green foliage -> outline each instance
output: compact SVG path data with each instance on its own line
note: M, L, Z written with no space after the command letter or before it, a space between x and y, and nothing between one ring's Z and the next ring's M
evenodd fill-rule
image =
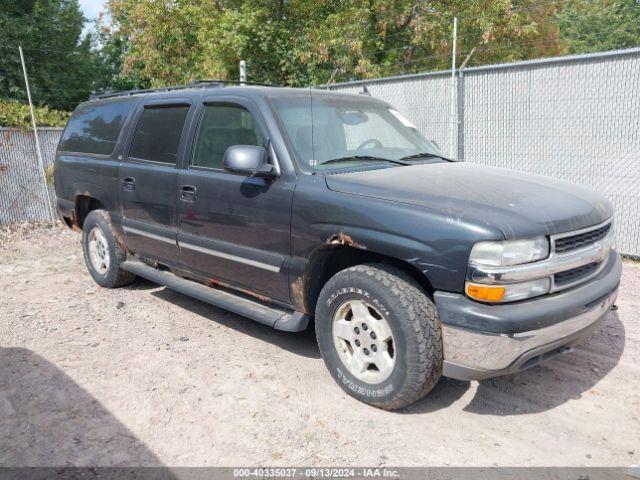
M110 25L101 15L90 34L82 35L84 21L76 0L25 0L0 2L0 98L27 101L17 47L23 45L35 103L69 111L93 92L171 85L205 78L238 79L238 61L247 60L249 80L297 86L411 73L450 68L452 17L459 18L458 65L473 51L467 66L514 61L556 55L640 46L640 0L456 0L348 0L107 0Z
M118 35L130 42L123 66L125 72L134 73L154 86L181 83L198 78L237 78L239 59L247 60L250 80L296 85L314 84L357 78L365 78L445 68L450 65L452 19L456 14L460 19L458 51L461 59L476 46L476 50L470 64L510 61L563 52L557 25L549 29L548 20L557 14L557 4L541 6L531 0L484 0L437 2L426 2L419 0L355 0L344 2L324 0L159 0L109 0L108 4Z
M82 36L82 31L85 21L78 4L78 0L21 0L0 2L0 98L26 101L26 93L18 49L18 45L23 47L34 102L39 105L48 105L54 108L72 110L79 102L87 99L91 92L101 87L100 61L92 47L91 36Z
M45 168L45 179L47 184L51 187L55 187L55 181L54 172L55 166L52 164Z
M599 1L587 0L569 0L558 17L561 32L570 53L583 53L612 50L632 47L640 45L640 0L603 0Z
M6 127L29 128L32 126L29 106L16 101L12 101L0 100L0 127ZM70 114L69 112L50 109L47 106L34 108L37 126L61 127L65 126Z
M90 34L96 66L94 73L96 91L119 90L128 90L136 88L146 88L150 86L133 71L128 73L123 72L123 65L129 46L128 39L121 35L116 35L106 23L102 13L95 22Z

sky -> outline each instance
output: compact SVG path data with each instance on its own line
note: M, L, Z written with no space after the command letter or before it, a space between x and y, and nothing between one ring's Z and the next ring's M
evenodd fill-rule
M91 20L95 19L100 11L104 9L104 0L79 0L80 6L85 16L86 17Z

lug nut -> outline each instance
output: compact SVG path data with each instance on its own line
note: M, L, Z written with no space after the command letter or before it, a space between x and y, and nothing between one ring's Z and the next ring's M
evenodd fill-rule
M361 344L359 340L357 338L355 341L356 346L360 347Z
M360 331L358 327L355 327L354 330L355 333L358 334L360 333Z
M377 337L375 333L376 332L371 331L373 332L370 332L370 337L375 340Z
M371 349L373 352L377 352L377 347L374 343L372 346L371 344Z
M365 355L369 355L369 350L366 348L365 347L363 351Z
M364 322L362 325L362 328L365 332L368 328L368 327Z

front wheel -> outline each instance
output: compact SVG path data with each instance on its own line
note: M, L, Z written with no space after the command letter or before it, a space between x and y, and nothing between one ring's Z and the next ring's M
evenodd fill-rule
M316 334L321 354L332 376L347 393L364 402L380 408L391 410L408 406L423 397L435 386L442 373L442 349L441 328L434 305L414 280L400 270L381 264L367 264L349 268L338 273L327 282L320 294L316 309Z

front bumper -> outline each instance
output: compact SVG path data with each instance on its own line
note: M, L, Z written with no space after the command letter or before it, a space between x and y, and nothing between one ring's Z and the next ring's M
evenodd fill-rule
M462 295L436 291L434 297L443 328L444 363L443 374L449 377L464 380L477 380L521 371L568 349L590 335L598 326L615 301L622 269L621 258L615 251L611 251L601 272L591 281L568 291L513 304L489 305L475 302Z

